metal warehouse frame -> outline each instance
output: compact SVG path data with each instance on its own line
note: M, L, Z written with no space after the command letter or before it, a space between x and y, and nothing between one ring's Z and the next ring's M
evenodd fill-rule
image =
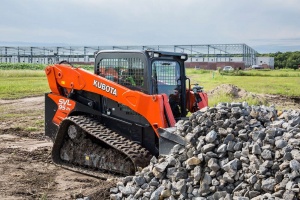
M246 67L250 66L256 62L257 51L245 44L209 44L205 45L158 45L136 46L71 46L51 47L47 46L43 47L35 46L37 47L28 47L22 46L16 47L10 46L0 46L0 62L21 63L38 63L49 64L58 62L64 60L71 62L94 62L94 52L101 50L155 50L177 52L183 52L189 55L189 61L194 61L193 59L210 62L227 62L234 61L234 58L239 58L240 61L245 63Z

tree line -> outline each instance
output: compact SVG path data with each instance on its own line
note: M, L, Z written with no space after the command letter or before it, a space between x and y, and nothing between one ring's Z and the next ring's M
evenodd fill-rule
M274 67L278 69L288 68L293 69L299 69L300 65L300 51L297 51L293 52L280 52L265 54L260 54L257 56L263 56L274 57Z

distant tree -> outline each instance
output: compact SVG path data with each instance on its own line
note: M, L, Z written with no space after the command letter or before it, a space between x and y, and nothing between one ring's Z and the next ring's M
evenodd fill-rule
M278 68L284 68L286 67L287 55L288 57L287 53L284 53L278 52L276 56L275 54L274 61L275 62L274 65Z
M300 51L296 51L294 52L281 52L271 53L257 54L258 57L274 57L274 64L275 68L281 69L284 68L298 69L300 65Z
M278 69L286 68L290 68L294 69L298 68L298 64L299 66L300 64L299 60L300 52L298 51L294 52L281 52L271 53L267 56L274 57L274 64L275 68L280 68Z
M300 64L300 51L296 51L298 52L294 52L288 57L286 65L287 68L291 68L296 70Z

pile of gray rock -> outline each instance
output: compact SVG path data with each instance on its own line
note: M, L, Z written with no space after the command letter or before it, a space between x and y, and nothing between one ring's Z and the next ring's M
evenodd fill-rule
M177 121L175 133L185 138L188 144L184 147L179 145L174 146L170 155L166 156L153 157L150 164L146 168L142 169L133 176L126 177L110 190L110 199L149 199L153 200L164 199L200 199L211 199L215 200L224 199L237 199L241 200L252 199L300 199L300 112L295 110L285 111L279 114L274 107L258 106L250 106L244 103L222 103L214 107L205 109L192 114L187 121Z

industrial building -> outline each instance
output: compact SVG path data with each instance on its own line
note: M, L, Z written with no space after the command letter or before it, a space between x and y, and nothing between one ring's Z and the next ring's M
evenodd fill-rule
M262 68L267 68L274 69L274 57L257 57L256 60L256 64L262 66Z
M33 63L50 64L65 60L76 63L92 63L94 60L94 53L100 50L155 50L177 52L183 52L188 54L189 58L186 64L186 67L200 68L205 69L215 69L229 65L235 68L243 69L249 67L254 64L257 64L257 52L252 48L245 44L209 44L205 45L158 45L136 46L70 46L52 47L48 46L42 47L32 47L20 46L16 47L0 46L0 62L19 63Z

